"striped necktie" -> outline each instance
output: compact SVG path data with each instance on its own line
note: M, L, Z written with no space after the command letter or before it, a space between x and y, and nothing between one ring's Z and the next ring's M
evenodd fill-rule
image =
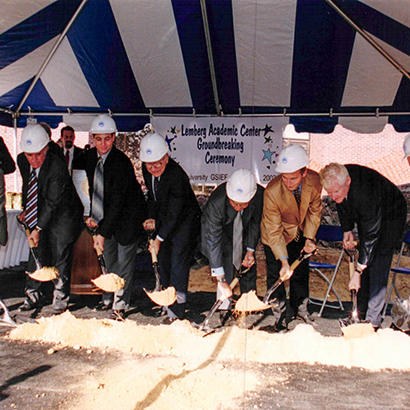
M104 215L104 210L103 206L104 202L104 178L103 165L103 161L102 157L99 157L95 170L94 175L93 186L92 209L91 217L97 224L103 219Z
M233 230L233 264L238 271L241 267L242 261L243 236L243 226L242 221L241 212L237 212L237 215L234 221Z
M34 168L30 174L28 185L27 200L26 209L25 220L29 228L32 228L36 226L38 221L37 214L38 192L37 177L36 172Z
M299 191L299 189L298 189L294 191L293 192L294 196L299 210L300 207L301 199ZM295 238L294 239L295 242L299 242L300 239L302 235L303 231L298 227L297 233Z

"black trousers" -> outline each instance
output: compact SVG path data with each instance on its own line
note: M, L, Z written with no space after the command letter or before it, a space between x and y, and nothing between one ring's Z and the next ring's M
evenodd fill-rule
M44 266L56 267L59 272L59 278L53 280L54 287L53 296L53 309L58 310L63 310L67 308L69 302L71 271L73 256L73 248L75 241L69 242L60 235L54 235L51 233L43 230L40 234L40 238L38 248L40 263ZM41 297L40 289L43 283L35 280L27 276L25 293L30 300L35 304ZM36 269L35 263L30 252L30 257L28 267L28 272L34 272Z
M290 292L289 297L290 301L290 305L296 314L298 308L309 295L309 259L305 259L295 270L294 273L290 279ZM274 255L269 246L264 245L267 269L267 284L268 290L279 278L279 273L282 265L280 260L277 260ZM293 241L288 244L287 247L290 265L299 257L305 243L305 238L301 238L298 242ZM279 302L285 302L286 298L286 290L284 284L281 284L277 290L272 294L271 300L276 297Z

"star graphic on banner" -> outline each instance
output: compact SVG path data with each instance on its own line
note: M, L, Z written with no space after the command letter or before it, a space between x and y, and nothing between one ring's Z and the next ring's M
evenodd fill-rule
M177 134L176 127L177 126L171 127L170 133L171 132L173 134Z
M262 161L265 159L267 159L271 165L272 161L272 155L275 153L271 151L269 147L269 149L265 151L266 150L262 150L264 154Z
M166 141L168 145L170 150L172 151L171 143L175 138L176 137L172 138L169 138L168 135L166 135L165 140Z
M275 132L272 130L272 126L268 126L266 123L265 128L261 129L264 131L264 137L270 132Z
M272 142L272 140L270 136L266 137L265 138L265 144L268 143Z

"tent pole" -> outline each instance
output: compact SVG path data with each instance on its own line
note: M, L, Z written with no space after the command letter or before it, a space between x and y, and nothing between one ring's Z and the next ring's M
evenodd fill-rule
M14 130L13 135L13 157L16 164L17 164L17 117L18 116L14 115L13 120L13 126ZM13 184L14 192L18 192L17 188L18 182L17 168L14 173L13 182Z
M216 76L214 63L212 49L209 26L207 15L205 0L200 1L201 6L201 10L204 26L205 37L209 64L213 91L216 112L219 117L221 114L221 109L219 101L218 91L216 81Z
M408 79L410 80L410 74L404 69L400 63L399 63L391 56L368 34L358 26L331 0L324 0L341 16L369 43L384 57L397 69Z
M40 68L25 94L17 107L16 111L17 115L30 94L40 77L58 48L65 37L67 32L71 27L82 10L88 1L89 0L83 0L78 8L71 18L67 25L62 32L51 50L42 64Z

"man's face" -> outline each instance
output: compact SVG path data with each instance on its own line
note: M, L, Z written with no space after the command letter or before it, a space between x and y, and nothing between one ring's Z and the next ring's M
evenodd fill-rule
M149 173L150 173L155 177L160 177L163 173L164 172L169 160L169 156L170 155L166 154L160 160L153 162L146 162L145 165Z
M247 208L248 207L250 202L243 203L234 201L233 200L228 198L229 200L230 205L234 208L235 211L239 212Z
M48 151L48 146L45 146L40 152L36 153L24 153L29 163L32 167L34 169L36 169L42 166L45 160L47 151Z
M291 173L283 173L281 174L282 180L288 190L293 191L297 189L301 183L303 179L304 178L305 178L307 174L307 170L305 169L303 173L299 170L295 171Z
M74 143L75 137L75 133L69 130L64 130L61 136L61 140L63 141L63 144L66 149L71 149Z
M115 134L113 133L111 134L94 134L93 137L94 143L99 155L103 155L109 152L111 149L114 143L115 139Z
M346 198L349 191L351 181L351 177L348 177L344 184L340 184L336 179L333 180L330 186L325 188L328 194L336 203L340 204Z

